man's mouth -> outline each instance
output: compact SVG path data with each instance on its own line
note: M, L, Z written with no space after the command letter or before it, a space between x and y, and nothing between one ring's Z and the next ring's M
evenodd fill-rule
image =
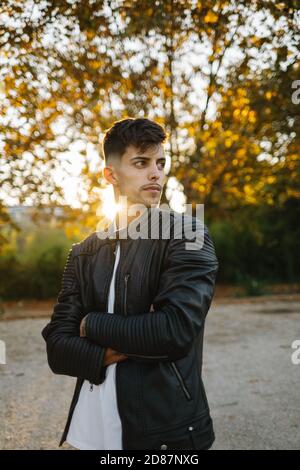
M144 189L144 190L149 191L156 192L160 192L161 190L162 189L158 186L154 185L155 186L149 186L145 188Z

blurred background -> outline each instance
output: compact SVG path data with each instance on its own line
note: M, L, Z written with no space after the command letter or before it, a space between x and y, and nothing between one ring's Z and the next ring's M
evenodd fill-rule
M168 202L172 209L183 212L186 204L204 203L205 221L212 235L220 265L215 297L230 297L232 302L243 297L300 293L300 112L300 10L298 1L253 0L204 0L115 0L111 1L83 0L20 1L2 0L0 8L0 253L0 294L2 319L49 315L60 286L62 272L70 245L96 230L100 219L114 214L112 191L103 181L101 144L104 133L116 120L128 117L149 117L164 126L170 138L166 145L168 180L161 202Z
M300 282L300 162L299 149L300 55L299 51L300 15L295 1L174 1L39 1L1 1L0 163L1 273L2 280L0 294L2 298L44 298L56 296L67 247L73 242L94 231L103 213L112 214L112 193L102 179L101 142L105 131L116 120L126 117L148 117L164 125L170 137L166 149L169 158L168 181L162 202L168 202L173 209L184 212L184 203L205 203L205 221L212 232L220 262L219 283L241 285L248 294L260 292L267 288L264 284Z

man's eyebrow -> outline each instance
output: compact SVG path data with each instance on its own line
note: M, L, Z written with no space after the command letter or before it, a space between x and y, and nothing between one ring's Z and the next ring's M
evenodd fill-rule
M131 161L132 161L136 159L150 160L150 157L148 157L141 155L137 155L133 157L132 156ZM165 162L166 158L165 157L161 157L156 160L164 160Z

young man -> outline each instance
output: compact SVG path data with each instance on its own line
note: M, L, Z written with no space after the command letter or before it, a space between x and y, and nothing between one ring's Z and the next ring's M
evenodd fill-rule
M165 157L163 144L166 138L163 128L152 120L128 118L114 123L105 135L103 147L105 162L104 176L113 186L117 203L121 197L127 196L126 214L132 215L124 226L117 218L109 227L110 236L104 237L103 233L95 232L80 243L73 244L66 263L61 289L50 321L41 333L46 341L49 366L54 373L78 377L67 421L60 445L66 440L76 448L104 450L121 449L209 449L215 439L209 407L201 376L204 324L213 296L218 263L208 228L203 224L203 241L201 249L190 249L185 230L175 230L179 215L172 211L161 211L159 205L165 178ZM159 237L131 237L132 227L149 230L153 209L168 217L170 231L167 237L161 228L162 216L158 219ZM180 215L180 219L200 231L196 217ZM135 204L145 208L136 218L130 213Z

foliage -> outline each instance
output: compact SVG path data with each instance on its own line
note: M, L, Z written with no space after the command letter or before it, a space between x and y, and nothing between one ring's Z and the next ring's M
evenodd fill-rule
M62 229L53 229L44 226L18 233L13 232L10 243L5 245L0 261L0 275L1 279L0 296L4 299L12 299L31 298L44 299L56 297L60 288L61 276L66 260L66 256L72 242L78 241L76 238L69 240Z
M249 2L242 0L197 1L193 0L85 0L40 2L3 0L0 7L0 56L1 60L0 111L0 225L5 228L11 223L6 207L6 196L14 198L18 204L53 207L65 204L63 191L54 173L63 171L67 180L79 158L82 163L81 177L80 210L70 209L68 233L72 233L76 223L89 229L96 226L100 190L104 185L101 169L101 140L104 132L116 120L127 116L152 118L165 126L169 135L168 151L172 161L170 173L183 185L187 202L204 203L207 220L214 225L222 259L227 266L220 278L236 280L239 272L248 271L250 276L276 275L280 259L284 267L278 274L291 279L299 274L295 265L297 240L287 229L300 199L299 106L292 96L299 75L300 9L297 0L256 0ZM95 167L88 150L90 144L98 154L100 159ZM80 153L71 153L72 143L82 143ZM0 245L8 241L1 232ZM59 252L52 252L52 258L60 259ZM250 216L252 224L243 224ZM228 236L224 241L222 229Z

